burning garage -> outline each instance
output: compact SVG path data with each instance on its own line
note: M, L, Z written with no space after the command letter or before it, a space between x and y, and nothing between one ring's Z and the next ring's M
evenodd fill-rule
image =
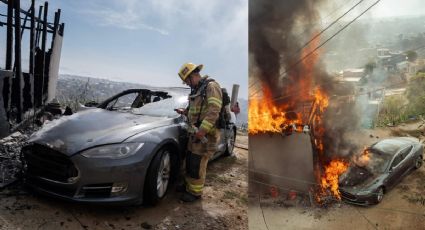
M422 155L423 149L418 140L399 139L383 141L369 147L350 139L350 133L360 129L363 115L355 97L362 95L351 85L341 85L336 75L328 73L323 59L326 52L326 45L346 27L328 35L326 29L320 30L315 22L320 19L318 8L328 1L259 1L250 1L250 29L249 34L250 70L249 139L250 150L249 173L250 187L259 187L261 192L270 188L276 188L284 193L308 194L312 202L321 205L342 199L361 204L372 204L381 201L384 193L392 186L380 183L378 177L383 181L388 177L395 177L397 182L413 168L418 168L422 163ZM399 146L392 151L375 150L384 143ZM366 161L365 148L369 150L371 161ZM365 200L357 194L367 194L369 198ZM370 183L380 186L369 187Z

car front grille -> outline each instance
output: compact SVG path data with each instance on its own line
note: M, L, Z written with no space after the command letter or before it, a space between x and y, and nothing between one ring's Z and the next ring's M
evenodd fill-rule
M64 183L68 183L68 178L73 178L78 176L78 171L71 160L65 155L46 146L35 144L34 145L28 146L23 149L24 160L27 166L27 174L28 176L45 178L50 180Z
M339 190L340 192L342 197L346 199L351 200L351 201L356 200L356 196L349 193L341 189Z

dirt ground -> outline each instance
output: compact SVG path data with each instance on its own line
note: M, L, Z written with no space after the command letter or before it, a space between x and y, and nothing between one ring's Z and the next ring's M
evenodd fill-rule
M383 201L378 205L367 207L352 205L341 202L337 202L324 208L321 208L310 205L306 205L302 201L309 198L304 197L298 197L294 200L283 194L273 198L270 193L264 192L259 192L252 189L250 184L248 217L249 221L249 229L271 230L274 229L417 229L425 229L425 168L424 166L414 171L406 177L394 188L384 195ZM423 123L414 122L394 127L377 128L373 130L366 130L350 137L354 141L368 145L383 138L393 136L413 136L425 141L425 125L419 126Z
M17 190L11 188L0 191L0 229L162 229L248 229L247 210L248 201L247 192L247 171L248 151L242 147L247 146L247 136L238 135L237 145L243 148L235 148L235 155L231 157L222 157L210 163L208 167L206 184L203 199L192 204L181 203L174 187L170 188L166 197L156 207L129 207L99 206L70 203Z

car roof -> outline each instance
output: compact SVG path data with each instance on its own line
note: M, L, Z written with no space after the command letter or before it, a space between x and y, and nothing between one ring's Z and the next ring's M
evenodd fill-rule
M380 151L381 152L392 155L396 154L402 148L419 142L414 138L402 137L397 137L395 138L391 138L382 140L372 145L371 147Z

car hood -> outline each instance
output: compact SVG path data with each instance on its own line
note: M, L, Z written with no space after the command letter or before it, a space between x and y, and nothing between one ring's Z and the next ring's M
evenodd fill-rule
M82 150L95 146L114 143L119 143L136 134L152 129L173 124L173 118L137 115L130 113L111 111L100 109L92 109L80 112L69 116L64 116L60 119L49 122L39 131L32 135L28 142L42 144L68 155L72 155Z
M384 175L382 174L369 172L366 168L358 166L351 166L339 179L339 186L343 189L355 193L361 191L370 190L374 189L376 184L381 180Z

